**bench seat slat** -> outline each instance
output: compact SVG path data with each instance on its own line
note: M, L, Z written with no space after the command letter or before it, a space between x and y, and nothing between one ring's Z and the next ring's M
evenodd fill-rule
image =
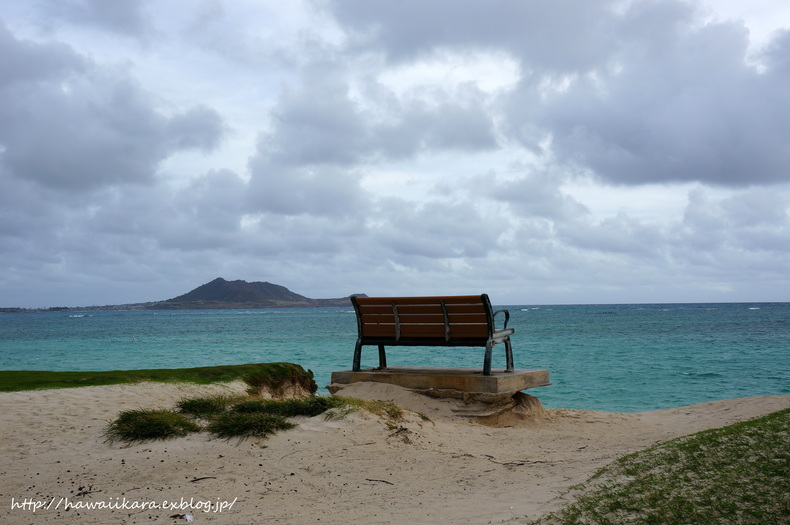
M399 317L401 324L435 323L444 325L445 321L444 316L440 314L436 315L427 315L423 314L417 315L400 313ZM485 315L477 314L448 314L448 321L451 326L458 324L481 324L488 325Z
M441 305L412 305L397 303L396 302L399 312L416 314L423 313L429 314L434 313L442 313ZM445 307L448 313L477 313L485 315L486 311L484 306L480 304L445 304Z
M399 320L401 324L437 323L444 324L444 317L442 313L434 314L415 314L399 312ZM461 324L487 324L487 320L485 314L448 314L448 318L450 325ZM393 313L382 313L380 314L366 314L362 316L362 324L391 323L395 323L395 317Z
M414 336L425 337L434 337L438 339L445 339L445 329L444 325L421 324L419 325L401 325L400 330L400 335L402 338ZM484 338L488 338L488 329L486 325L453 325L450 329L450 337L463 337ZM378 324L376 325L364 325L362 335L363 339L370 337L380 337L387 336L395 338L396 334L395 324ZM394 339L392 344L399 344Z
M401 325L401 337L427 337L431 336L441 339L445 339L445 329L444 325ZM450 330L450 338L462 337L485 338L488 336L488 330L486 325L453 325Z
M395 324L395 318L394 313L390 312L391 313L387 313L367 314L361 316L361 322L365 324L390 323Z
M440 305L412 305L396 303L398 310L400 314L444 314ZM469 304L457 304L453 305L446 305L447 314L475 314L486 315L486 311L484 306L479 304L475 305ZM392 304L388 304L359 306L360 315L369 315L393 313Z
M400 333L402 337L413 334L427 335L431 335L438 338L444 338L446 334L445 326L442 324L400 324ZM456 324L450 326L450 337L487 337L489 333L487 325L475 324ZM395 338L396 328L395 324L368 324L363 326L363 338L371 335L380 336L384 334L388 334Z

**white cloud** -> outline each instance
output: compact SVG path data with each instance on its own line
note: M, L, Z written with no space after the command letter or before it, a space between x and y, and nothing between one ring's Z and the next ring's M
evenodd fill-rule
M487 51L482 50L462 52L454 50L439 49L431 56L417 62L409 62L384 69L378 76L378 80L401 98L414 98L433 88L445 92L452 92L466 85L475 85L482 93L493 94L514 88L518 82L520 74L518 62L505 52Z

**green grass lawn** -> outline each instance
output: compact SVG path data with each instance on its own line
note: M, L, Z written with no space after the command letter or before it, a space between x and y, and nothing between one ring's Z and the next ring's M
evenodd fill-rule
M299 365L288 363L259 363L257 364L232 365L192 368L102 371L0 371L0 392L6 392L41 389L65 388L137 383L145 381L162 382L186 382L204 384L245 380L251 385L267 385L275 387L288 381L294 381L305 386L310 392L316 390L312 372L306 371Z
M567 525L586 524L616 525L623 524L738 524L771 525L790 524L790 408L752 420L679 438L643 451L622 457L599 471L586 483L573 489L576 493L572 503L560 511L530 523Z

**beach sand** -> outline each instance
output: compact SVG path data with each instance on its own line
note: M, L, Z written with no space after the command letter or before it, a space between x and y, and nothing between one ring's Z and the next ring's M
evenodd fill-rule
M617 457L675 437L725 425L790 407L790 395L735 399L643 413L624 414L562 409L549 410L546 415L517 414L484 424L457 415L456 410L465 408L461 401L432 399L389 385L355 384L339 392L343 395L391 400L422 415L410 412L393 428L376 416L356 411L341 419L326 420L323 416L298 419L298 427L269 438L225 441L202 434L172 440L130 445L104 443L103 435L107 422L123 410L139 408L172 408L181 397L243 390L243 384L203 385L144 384L8 393L0 394L0 523L159 524L188 523L173 515L192 514L195 523L240 524L280 523L364 524L427 523L521 523L562 506L561 493ZM167 501L179 504L177 509L138 508ZM124 506L128 509L89 509L85 504ZM33 510L38 501L51 507ZM232 504L220 512L216 506Z

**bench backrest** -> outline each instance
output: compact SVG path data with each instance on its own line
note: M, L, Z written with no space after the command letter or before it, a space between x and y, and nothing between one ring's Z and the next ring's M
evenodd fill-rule
M471 342L475 341L485 343L493 331L493 316L490 301L486 294L467 296L403 297L351 297L356 312L360 339L372 342L386 340L403 343L414 341L426 344L434 343Z

